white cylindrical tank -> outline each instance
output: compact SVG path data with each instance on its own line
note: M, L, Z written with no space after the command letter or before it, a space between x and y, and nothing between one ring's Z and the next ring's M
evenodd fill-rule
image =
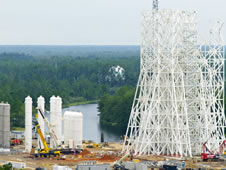
M32 146L32 98L29 96L25 98L25 152L31 152Z
M0 148L4 147L3 148L5 149L10 147L10 105L6 103L0 103Z
M78 147L76 146L82 146L83 132L83 114L81 112L77 112L67 111L64 114L64 141L66 145ZM71 143L73 139L73 144L71 144Z
M10 105L7 103L3 105L3 109L4 117L3 122L4 120L3 125L4 125L3 128L4 126L3 133L3 147L8 148L10 147Z
M55 133L56 133L56 112L55 114L56 110L55 112L56 108L56 100L55 102L56 98L57 97L53 96L50 98L50 123L52 126ZM53 141L54 140L50 139L50 147L53 148L54 144L53 145Z
M58 96L56 98L56 106L55 104L56 108L56 112L55 112L57 120L56 121L56 134L59 140L62 141L62 98Z
M59 97L52 96L50 99L50 122L52 126L53 124L53 129L57 137L59 142L63 141L62 140L62 101L61 97L57 96ZM50 140L50 146L53 147L54 145L53 146L53 142L54 141Z
M45 109L45 101L44 97L40 96L37 101L37 106L41 108L43 112L44 115ZM42 118L40 113L38 113L38 120L40 127L41 130L45 138L44 128L45 129L44 119ZM40 143L41 143L41 148L44 148L42 141L40 139L40 137L38 137L38 146L40 149L40 145L39 147Z

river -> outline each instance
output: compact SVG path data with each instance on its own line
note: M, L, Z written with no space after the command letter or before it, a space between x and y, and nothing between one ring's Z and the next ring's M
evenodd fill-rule
M116 132L106 128L101 127L100 125L99 118L98 114L99 114L97 107L99 105L95 104L86 104L84 105L72 106L63 109L63 113L68 110L69 111L79 111L83 113L83 139L86 140L91 140L95 142L100 142L101 134L102 131L104 135L104 141L111 142L115 142L119 141L119 137L120 135Z

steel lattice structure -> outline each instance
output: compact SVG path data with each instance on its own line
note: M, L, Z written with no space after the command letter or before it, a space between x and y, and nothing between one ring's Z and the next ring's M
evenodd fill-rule
M208 144L216 149L223 140L225 123L223 101L222 97L224 86L223 78L224 68L223 54L224 52L223 43L218 35L218 40L216 45L206 46L201 45L198 49L197 42L197 30L196 13L187 11L157 10L150 12L144 12L143 15L140 73L135 96L126 134L129 138L124 142L123 151L126 152L133 151L135 155L148 154L190 156L201 152L202 144L211 136ZM130 145L126 145L127 141Z

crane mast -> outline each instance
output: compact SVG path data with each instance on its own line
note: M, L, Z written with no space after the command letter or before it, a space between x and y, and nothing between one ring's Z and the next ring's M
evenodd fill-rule
M156 11L158 10L158 5L159 1L157 0L153 0L153 10L157 10Z
M36 108L42 117L47 126L49 130L50 135L54 142L55 147L60 147L61 145L61 143L55 133L53 129L51 124L50 123L46 118L43 113L43 112L42 108L38 107Z

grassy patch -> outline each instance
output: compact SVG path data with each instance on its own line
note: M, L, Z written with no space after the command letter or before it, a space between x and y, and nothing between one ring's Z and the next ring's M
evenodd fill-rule
M92 100L90 101L84 101L76 102L68 104L64 104L63 107L64 108L72 106L74 106L86 104L94 104L98 102L98 100Z
M25 131L25 128L19 127L12 127L11 130L18 131Z

